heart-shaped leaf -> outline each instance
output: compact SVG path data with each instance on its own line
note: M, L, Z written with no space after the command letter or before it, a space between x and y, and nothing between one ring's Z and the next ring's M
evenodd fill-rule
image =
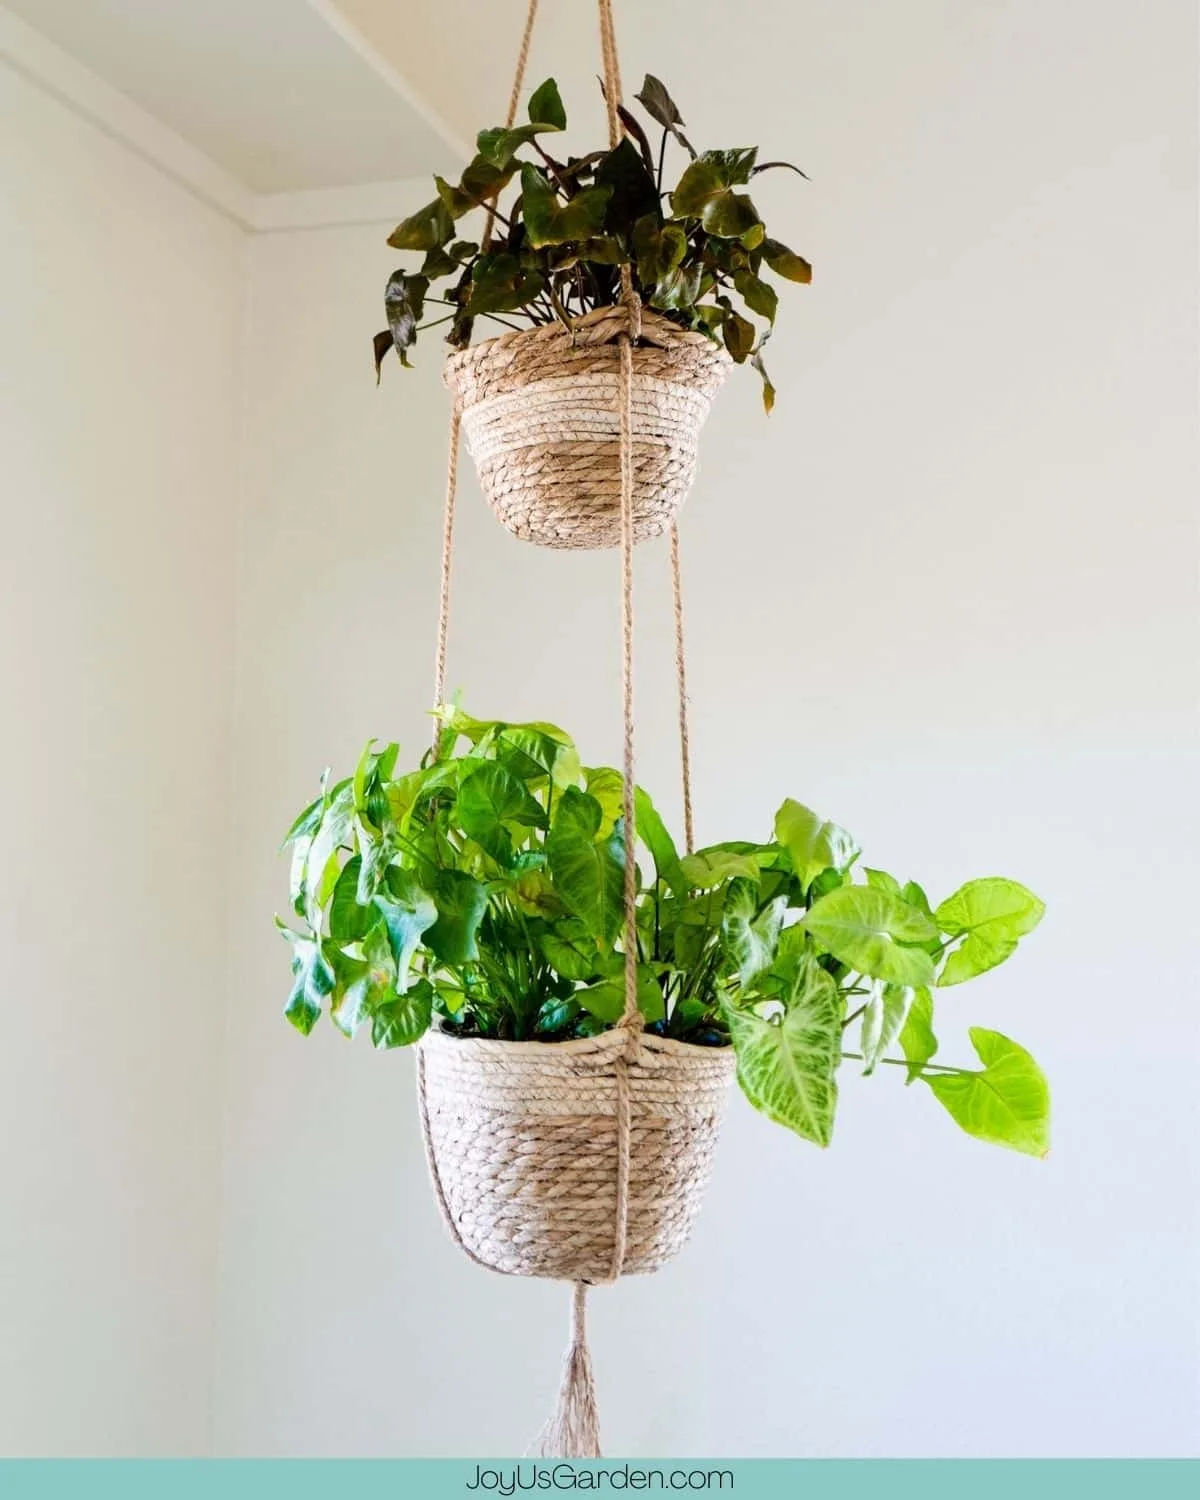
M859 847L850 834L834 823L824 820L816 813L793 799L787 799L776 813L774 828L777 841L788 851L796 877L802 887L807 887L815 877L828 867L841 872L848 869L860 851Z
M388 238L387 243L396 249L405 250L428 251L451 240L454 231L453 220L440 196L400 223Z
M583 240L598 235L604 224L605 212L612 188L595 186L582 189L565 203L560 201L552 185L539 169L526 163L522 168L522 205L529 243L533 248L570 241Z
M809 262L791 250L779 241L765 237L761 243L763 258L772 271L784 278L802 284L810 283L812 279L812 268Z
M978 1027L969 1029L970 1040L985 1069L981 1071L923 1074L922 1079L965 1132L984 1141L1043 1158L1049 1152L1050 1096L1045 1077L1030 1054L1002 1034Z
M813 904L799 924L823 950L859 973L895 984L911 986L931 984L933 979L933 958L922 948L914 945L928 942L937 932L926 916L889 892L868 887L849 885L830 891Z
M1015 881L993 877L969 881L937 908L933 917L942 931L953 936L965 935L965 941L949 955L937 982L944 987L963 982L1000 964L1015 952L1019 938L1035 929L1044 915L1044 904L1029 890Z
M624 842L616 830L606 838L599 837L603 811L596 799L573 787L567 789L559 799L545 844L548 865L556 890L593 936L610 943L623 919Z
M668 131L693 159L697 154L682 131L684 122L675 103L664 84L652 75L646 73L641 90L634 96L654 121Z
M864 1076L872 1073L887 1050L898 1038L906 1022L915 994L914 988L875 981L872 987L871 995L862 1019L861 1042Z
M722 1008L736 1053L739 1084L751 1103L768 1117L822 1147L830 1145L837 1102L836 1070L840 1062L842 1003L832 978L814 963L800 963L784 1016L768 1021L749 1010L727 1004Z
M924 1064L932 1059L938 1051L938 1041L932 1029L933 1013L933 1003L931 991L927 986L920 986L913 989L911 1005L898 1039L908 1065L906 1083L911 1084L920 1074Z

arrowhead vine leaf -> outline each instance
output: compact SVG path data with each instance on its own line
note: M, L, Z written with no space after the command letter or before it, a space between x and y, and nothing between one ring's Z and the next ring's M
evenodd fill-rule
M457 349L470 344L479 318L516 328L576 319L598 308L616 306L622 297L621 269L627 267L641 302L677 324L723 344L737 363L749 364L762 378L764 407L769 413L776 397L760 354L778 314L778 292L769 277L805 284L812 276L810 263L769 235L748 189L755 176L775 167L806 175L790 161L759 162L757 146L695 151L678 107L662 81L648 73L635 99L649 123L623 104L617 106L622 135L616 146L560 159L550 153L568 120L556 82L548 78L530 94L528 123L483 128L476 136L476 153L455 181L435 176L436 197L401 221L387 240L394 248L421 256L420 262L395 273L387 288L387 328L373 337L376 374L391 349L405 366L422 330L448 324L447 341ZM478 215L474 239L459 238L458 223ZM687 155L682 170L668 163L668 144ZM435 300L447 309L426 318L426 303Z
M450 707L438 711L437 746L416 768L399 768L399 746L368 741L351 777L331 784L329 776L289 828L293 926L278 922L291 947L292 980L283 1009L290 1024L307 1036L324 1012L346 1038L366 1031L381 1050L412 1044L433 1024L454 1035L552 1043L595 1034L617 1024L625 1008L625 860L634 860L637 1004L649 1032L689 1046L733 1047L741 1089L757 1109L817 1145L831 1142L838 1103L837 1072L844 1059L857 1060L863 1073L922 1081L966 1134L1031 1155L1044 1155L1049 1145L1049 1096L1044 1077L1027 1051L997 1032L976 1028L969 1035L981 1066L968 1068L937 1062L933 988L956 985L1000 963L1041 921L1043 905L1024 885L997 877L972 880L933 909L921 886L872 866L855 875L860 846L847 831L791 798L780 806L768 841L724 841L682 856L645 789L635 787L633 833L625 828L623 779L612 767L585 768L570 737L554 724L479 720ZM857 1018L860 1051L843 1052L843 1035Z

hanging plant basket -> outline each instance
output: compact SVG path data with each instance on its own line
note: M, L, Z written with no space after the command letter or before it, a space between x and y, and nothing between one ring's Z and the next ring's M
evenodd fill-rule
M558 323L501 336L449 356L444 379L460 403L464 430L484 494L503 525L518 537L552 548L608 548L620 543L620 337L630 326L625 307L603 307L578 319L570 330ZM694 481L700 430L732 360L713 340L647 310L642 313L641 337L632 350L633 513L635 537L638 542L658 535L671 524Z
M621 1274L652 1272L674 1257L687 1239L702 1199L734 1065L731 1049L697 1046L619 1028L594 1037L549 1044L459 1038L432 1031L420 1042L420 1094L422 1129L439 1202L454 1240L478 1263L507 1274L596 1282ZM629 1108L627 1200L624 1253L619 1253L620 1110L625 1099Z

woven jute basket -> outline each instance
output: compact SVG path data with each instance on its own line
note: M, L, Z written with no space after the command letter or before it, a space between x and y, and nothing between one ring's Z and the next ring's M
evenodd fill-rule
M501 336L449 356L443 377L461 406L462 424L484 493L500 521L518 537L552 548L614 548L620 542L620 336L630 325L625 307L605 307L581 317L569 330L559 323ZM695 477L698 435L731 362L725 350L703 335L683 329L647 309L641 313L641 335L632 351L633 506L635 538L639 541L658 535L672 522Z
M687 1238L707 1184L710 1163L734 1068L731 1049L700 1047L618 1029L591 1038L549 1043L465 1039L430 1031L420 1044L419 1077L422 1122L431 1173L451 1235L474 1260L502 1273L602 1283L619 1274L655 1271L676 1254ZM629 1105L629 1163L624 1255L614 1267L618 1228L618 1070L625 1067Z

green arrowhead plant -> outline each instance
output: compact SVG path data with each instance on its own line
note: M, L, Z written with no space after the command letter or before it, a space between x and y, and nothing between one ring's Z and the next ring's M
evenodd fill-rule
M552 724L479 721L449 707L440 711L437 744L414 770L397 773L398 746L367 744L353 776L322 788L290 828L292 925L277 921L291 945L293 979L284 1014L306 1036L324 1012L347 1037L365 1028L380 1049L410 1045L432 1025L463 1036L550 1043L602 1032L618 1022L624 1003L623 871L627 856L637 860L638 1001L648 1030L690 1045L734 1047L740 1086L756 1109L822 1147L832 1140L840 1066L852 1060L868 1075L902 1068L908 1083L922 1082L965 1133L1039 1157L1049 1149L1049 1097L1045 1078L1028 1052L998 1032L975 1027L968 1032L979 1066L936 1064L935 1006L958 1004L957 986L1005 961L1042 918L1042 902L1016 881L992 877L968 881L934 908L919 885L870 867L857 874L859 846L846 831L790 799L779 808L771 840L722 843L681 856L645 790L636 789L634 831L623 827L623 777L611 768L584 768L572 739Z
M769 235L748 189L759 174L780 167L805 175L788 161L759 162L756 146L697 153L685 135L678 109L662 82L648 74L637 99L658 139L656 146L637 115L621 106L622 139L616 148L556 159L548 148L566 126L566 113L553 78L530 95L527 124L481 130L475 155L455 185L435 176L436 197L398 224L387 243L418 258L393 273L384 292L388 327L375 336L376 371L393 348L403 365L423 330L449 323L447 342L457 349L469 345L478 318L513 328L570 320L621 301L621 267L627 267L643 303L680 325L723 343L736 363L750 363L762 377L764 405L769 412L775 397L761 355L775 323L779 295L770 277L801 284L811 281L811 267L803 257ZM689 159L672 188L666 176L668 142ZM479 222L468 237L462 223L473 218ZM486 244L485 221L494 231Z

